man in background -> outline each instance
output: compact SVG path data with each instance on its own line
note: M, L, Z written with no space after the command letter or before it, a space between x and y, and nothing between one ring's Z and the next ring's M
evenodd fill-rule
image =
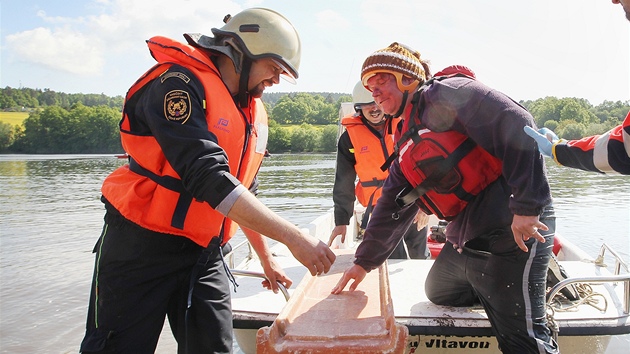
M394 151L395 133L401 119L385 115L380 107L375 103L371 93L358 81L353 90L353 103L355 114L343 117L340 123L346 128L339 138L336 162L336 171L333 192L335 227L332 232L328 243L330 247L337 236L341 236L341 242L344 242L349 221L354 212L355 195L361 205L366 208L360 224L360 234L365 230L373 209L381 195L383 184L388 174L387 170L381 169L387 159ZM417 216L415 221L407 230L403 238L396 248L389 257L393 259L426 259L431 256L427 248L427 228L428 216L420 211ZM358 174L359 179L355 187L355 181Z

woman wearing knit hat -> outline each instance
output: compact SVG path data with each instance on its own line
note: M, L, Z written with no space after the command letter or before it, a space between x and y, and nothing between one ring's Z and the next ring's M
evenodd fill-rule
M349 289L354 291L368 272L381 265L396 246L418 209L450 222L445 231L447 242L428 275L425 286L427 297L436 304L450 306L469 306L479 302L484 306L501 350L506 353L558 353L559 349L546 324L545 315L545 284L548 265L552 252L555 224L551 193L546 176L544 161L537 149L535 142L522 132L524 126L534 126L533 118L526 110L504 94L486 86L475 79L471 72L431 77L428 65L417 51L394 42L388 47L377 51L366 58L362 70L362 82L386 114L405 119L398 137L398 156L393 162L361 244L356 251L354 265L347 269L331 293L340 294L350 280L354 280Z

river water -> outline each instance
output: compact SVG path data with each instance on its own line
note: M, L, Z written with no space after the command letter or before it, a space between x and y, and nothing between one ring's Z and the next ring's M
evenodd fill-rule
M110 172L125 162L108 155L0 155L0 353L76 353L83 334L94 258L91 250L102 229L103 207L99 199L101 182ZM630 262L630 176L607 176L558 167L549 160L549 174L555 201L558 232L581 247L592 256L596 255L602 243L608 244L620 254L626 262ZM332 206L331 192L334 175L334 154L279 154L266 159L260 174L260 199L276 212L299 226L303 226ZM630 352L630 334L613 338L607 354ZM166 330L160 340L157 353L176 353L176 344Z

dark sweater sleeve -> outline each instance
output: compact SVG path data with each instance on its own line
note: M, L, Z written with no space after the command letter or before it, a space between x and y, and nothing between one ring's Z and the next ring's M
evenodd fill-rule
M349 221L353 215L355 198L355 187L356 173L355 168L356 162L353 151L353 146L346 130L339 138L336 161L336 167L334 184L333 189L334 215L336 226L341 225L349 225Z
M586 147L584 146L577 147L576 145L568 145L568 141L562 141L555 146L555 153L556 161L563 166L570 167L587 171L600 172L595 166L593 157L594 149L594 140L592 136L593 141Z
M363 240L356 250L354 263L369 271L376 268L386 261L398 244L411 224L418 210L417 204L412 204L403 209L399 208L395 201L395 198L401 190L410 185L409 184L400 170L397 159L392 164L389 170L389 174L383 186L382 196L378 199L365 232Z
M617 173L625 175L630 175L630 129L630 111L626 117L623 123L601 135L597 135L575 140L563 141L559 142L554 148L554 156L557 162L564 166L590 171L605 173Z

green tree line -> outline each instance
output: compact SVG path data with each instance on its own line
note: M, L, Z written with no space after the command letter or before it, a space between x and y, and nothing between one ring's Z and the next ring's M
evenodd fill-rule
M121 96L109 97L102 95L56 93L50 90L14 89L8 87L0 91L0 99L4 111L21 110L31 112L20 127L0 122L0 153L122 153L118 129L123 101ZM336 148L340 103L352 101L349 94L295 93L271 93L262 97L270 117L268 149L270 153L289 152L333 152ZM621 123L630 108L630 101L606 101L597 106L592 106L586 99L546 97L532 101L519 102L532 113L539 127L547 127L555 131L561 138L574 139L590 135L600 134ZM5 107L4 102L12 102Z
M630 101L605 101L599 105L593 107L586 99L572 98L565 98L548 97L530 101L521 102L522 105L530 111L534 118L538 127L546 127L554 131L558 136L569 140L589 136L601 134L622 123L623 120L630 110Z
M71 94L53 91L48 89L14 88L8 87L0 88L0 110L5 111L31 111L37 108L44 108L50 106L58 106L67 109L78 103L91 107L100 105L112 108L120 108L123 104L123 96L110 97L103 94L82 94L84 93Z
M0 124L0 151L15 153L48 154L104 153L117 152L123 152L118 132L118 124L121 114L119 109L102 106L88 107L79 102L68 109L57 106L49 106L43 109L32 110L21 126L12 127L5 123Z
M0 122L0 153L122 153L118 128L123 102L122 97L108 97L103 95L58 93L48 90L37 90L25 88L15 89L8 87L0 90L0 105L3 111L25 111L30 113L20 127ZM340 103L352 100L349 94L312 94L308 93L286 94L269 94L271 100L263 99L270 118L270 126L268 148L270 153L287 152L331 152L336 150L337 127L338 115Z

